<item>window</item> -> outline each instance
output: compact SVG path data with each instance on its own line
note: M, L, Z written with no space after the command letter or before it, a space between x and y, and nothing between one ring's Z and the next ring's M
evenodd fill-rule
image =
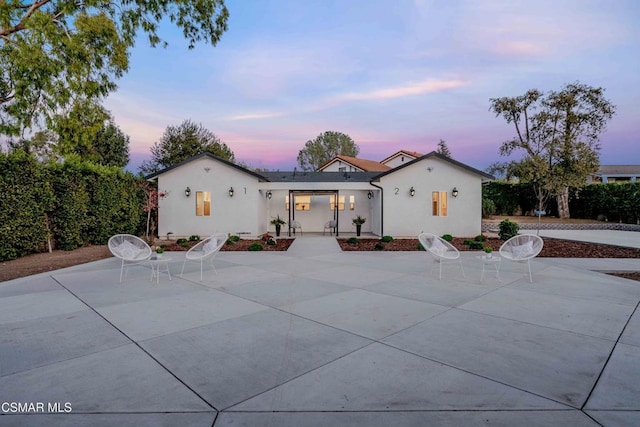
M349 196L350 205L350 209L352 212L355 208L355 196L351 195L352 196Z
M345 196L339 196L338 201L338 210L344 210L345 208ZM330 210L334 210L336 206L335 205L335 195L331 195L330 198Z
M196 191L196 216L210 216L210 207L211 203L210 196L210 192Z
M285 208L288 212L290 209L290 201L289 196L286 196L285 201Z
M308 211L310 210L311 198L310 196L294 196L295 204L295 210L300 211Z
M432 192L432 216L447 216L447 192L446 191L442 192Z
M338 171L341 172L346 172L346 167L339 167Z

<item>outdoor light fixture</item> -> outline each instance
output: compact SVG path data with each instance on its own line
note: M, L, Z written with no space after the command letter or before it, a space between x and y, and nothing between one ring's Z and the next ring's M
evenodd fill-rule
M452 193L453 197L457 197L459 193L458 189L455 186L452 191Z
M272 193L271 191L267 191L266 195L267 199L271 199L272 197Z
M367 199L372 199L373 197L373 192L371 191L369 191L367 197L369 198Z
M415 194L415 190L412 186L409 191L410 196L413 197Z
M191 194L191 189L188 187L187 187L184 192L186 197L189 197Z
M233 187L231 187L228 192L229 196L229 197L233 197L234 193L234 191Z

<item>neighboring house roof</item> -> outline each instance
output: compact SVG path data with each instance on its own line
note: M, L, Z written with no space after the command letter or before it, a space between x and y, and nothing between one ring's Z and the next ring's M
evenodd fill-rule
M198 159L205 157L215 160L234 168L240 171L248 174L257 178L261 181L269 181L269 179L262 175L245 168L236 164L223 159L216 156L208 152L205 152L189 158L183 161L171 166L151 174L145 177L146 180L150 180L154 179L160 175L165 173L171 170Z
M594 175L640 175L640 165L601 165L599 169Z
M380 174L374 177L375 180L390 174L423 160L431 158L436 158L448 162L452 164L468 171L475 174L479 175L483 178L490 180L496 179L491 175L487 173L474 168L465 164L442 155L434 151L429 153L388 171Z
M374 160L362 159L354 157L341 155L336 156L318 168L318 171L321 171L337 161L341 161L359 169L364 172L381 172L386 171L390 169L390 167Z
M399 156L403 155L415 158L418 158L423 156L423 154L416 152L404 150L401 150L384 159L379 163L383 164Z

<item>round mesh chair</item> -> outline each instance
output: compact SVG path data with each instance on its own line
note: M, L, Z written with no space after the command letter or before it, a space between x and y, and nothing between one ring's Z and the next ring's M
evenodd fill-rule
M543 248L544 242L539 236L530 234L523 234L521 235L517 235L504 242L500 248L499 252L502 257L507 260L524 264L524 273L526 276L527 268L528 270L530 282L532 282L532 277L530 261L540 253Z
M203 263L209 260L216 275L217 273L213 260L227 240L228 236L226 233L217 233L203 240L194 246L186 253L184 262L182 267L181 276L183 276L185 266L187 262L195 262L200 264L200 281L203 281Z
M121 264L120 283L122 283L123 277L123 272L125 272L125 279L126 277L126 272L125 267L134 264L138 264L148 260L152 254L152 250L146 242L140 238L129 234L119 234L111 237L108 242L108 247L111 253L117 258L121 260Z
M439 278L442 279L442 265L445 263L459 263L463 277L466 277L464 271L460 257L460 253L452 244L438 236L428 233L422 233L417 236L420 243L425 249L439 265Z

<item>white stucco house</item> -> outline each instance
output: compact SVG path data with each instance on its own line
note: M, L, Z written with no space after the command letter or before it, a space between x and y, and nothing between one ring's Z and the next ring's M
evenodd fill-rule
M356 229L351 220L358 215L367 219L361 231L379 236L412 237L423 231L440 235L448 233L457 236L474 236L481 233L481 187L483 182L493 179L491 175L434 152L412 159L406 158L397 166L381 171L254 172L206 153L191 158L148 176L148 180L157 180L159 190L169 194L159 201L158 235L164 236L171 232L176 237L194 235L206 236L219 232L251 236L275 231L270 221L277 216L288 222L296 221L301 224L303 232L323 232L326 222L336 220L338 233L353 233Z

